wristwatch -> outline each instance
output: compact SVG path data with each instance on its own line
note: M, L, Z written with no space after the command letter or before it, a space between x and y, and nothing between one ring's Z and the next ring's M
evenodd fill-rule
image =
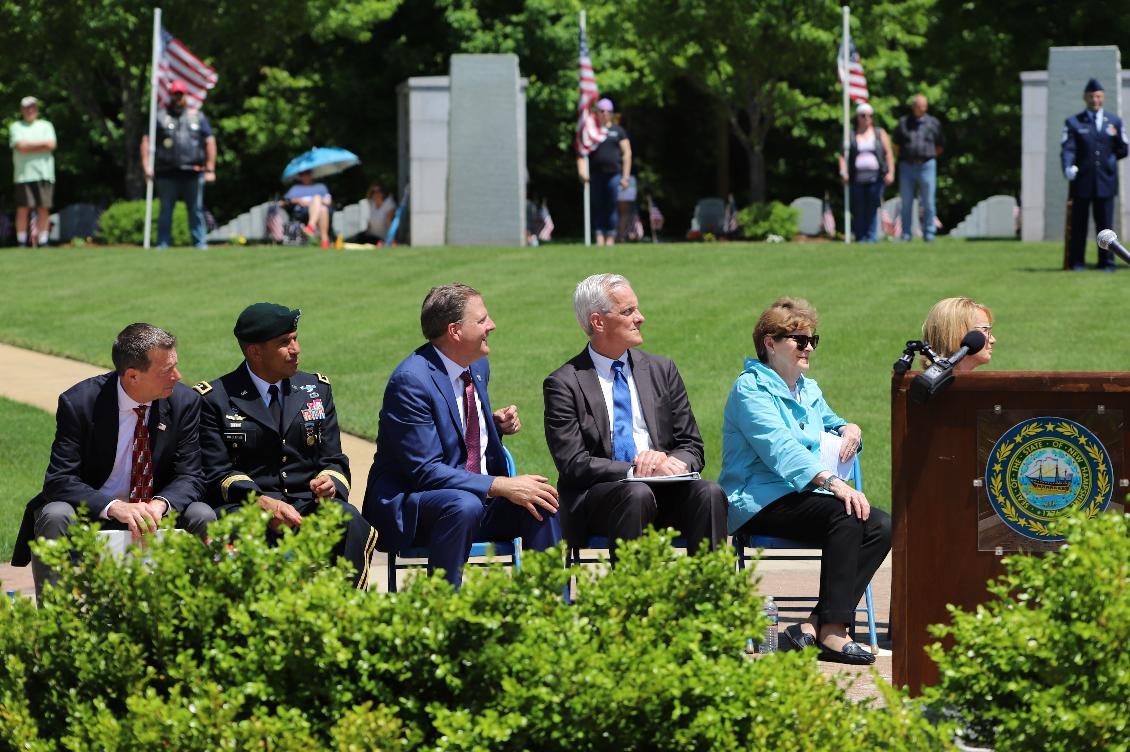
M831 492L831 485L834 481L838 480L842 480L837 475L833 474L829 476L820 484L819 489L823 491Z

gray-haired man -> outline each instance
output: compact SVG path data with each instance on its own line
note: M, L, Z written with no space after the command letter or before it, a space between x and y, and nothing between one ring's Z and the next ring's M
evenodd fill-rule
M199 441L200 400L180 382L175 336L146 323L134 323L120 331L111 350L115 371L83 380L60 395L56 418L57 430L42 492L27 504L11 564L25 567L31 560L38 596L45 580L52 580L51 572L30 554L28 543L33 538L55 539L64 536L75 518L76 509L84 507L108 529L129 530L135 539L155 532L162 517L173 509L180 515L178 526L203 538L209 522L216 518L210 506L201 502L203 487Z
M546 440L558 470L564 535L571 545L583 547L588 535L606 535L612 540L637 538L648 525L673 526L686 537L690 551L697 551L704 542L713 549L726 538L727 499L718 484L705 480L621 482L628 478L653 479L701 471L705 465L703 445L681 376L672 360L636 349L644 341L640 328L645 320L628 279L616 274L598 274L581 281L574 292L576 316L590 343L577 355L547 377L543 385Z

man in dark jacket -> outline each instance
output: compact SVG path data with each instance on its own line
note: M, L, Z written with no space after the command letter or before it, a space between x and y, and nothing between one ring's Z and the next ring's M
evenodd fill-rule
M1071 183L1072 209L1069 248L1069 265L1074 272L1085 269L1085 251L1088 232L1088 209L1092 208L1096 232L1112 227L1114 199L1118 192L1118 176L1117 161L1127 156L1128 146L1121 118L1103 109L1105 94L1101 84L1093 77L1086 85L1083 97L1088 108L1066 120L1061 137L1061 159L1065 176ZM1098 261L1099 270L1113 272L1115 267L1112 253L1100 247Z
M175 337L150 324L136 323L121 330L111 350L116 371L84 380L60 395L56 418L57 430L42 492L27 504L11 563L17 567L32 563L38 598L44 583L56 578L30 551L28 544L32 538L54 539L64 536L81 506L108 529L129 530L135 539L156 532L161 518L174 509L180 516L177 525L203 538L208 523L216 518L211 508L202 502L203 485L198 434L200 414L199 399L180 382Z
M272 528L299 528L305 517L332 503L345 513L344 536L333 553L347 559L356 571L355 587L367 588L369 563L378 535L349 502L350 480L348 461L341 448L340 435L329 379L320 374L299 371L298 318L302 312L272 303L257 303L242 311L233 330L246 359L233 371L212 382L201 382L193 387L203 398L201 442L208 497L222 515L251 502L272 513Z

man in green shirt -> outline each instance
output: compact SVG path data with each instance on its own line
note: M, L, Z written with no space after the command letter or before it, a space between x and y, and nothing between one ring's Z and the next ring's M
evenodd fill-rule
M52 123L38 117L39 100L32 96L26 96L21 101L22 120L11 124L9 141L13 152L14 180L15 185L17 242L21 246L29 243L28 224L29 209L35 206L37 213L37 237L32 238L32 244L47 245L49 237L49 225L48 212L52 205L55 177L53 152L56 147L56 135Z

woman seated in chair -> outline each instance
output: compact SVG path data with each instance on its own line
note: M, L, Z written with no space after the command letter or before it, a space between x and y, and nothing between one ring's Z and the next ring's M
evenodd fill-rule
M320 246L324 249L329 247L330 214L332 210L332 197L327 187L322 183L314 183L312 171L307 170L298 174L299 182L295 183L287 192L280 203L289 206L291 215L295 220L304 222L304 232L311 237L318 233L320 239Z
M890 549L890 515L872 508L865 496L820 463L821 433L836 432L842 439L839 462L850 462L861 447L861 428L839 417L828 405L815 381L807 377L811 356L818 343L816 311L803 299L784 297L775 302L759 316L752 335L758 358L748 358L731 390L724 409L722 470L718 481L729 498L729 527L732 534L774 536L804 542L823 549L818 602L809 620L786 628L784 637L794 648L817 647L825 660L855 664L872 664L876 657L847 636L858 602Z
M954 371L970 371L990 362L995 338L992 333L993 314L988 307L967 297L953 297L941 300L932 307L922 327L922 337L941 357L948 357L958 350L965 335L974 330L982 332L987 338L986 345L979 351L965 357L954 366ZM929 367L933 362L923 353L923 368Z

